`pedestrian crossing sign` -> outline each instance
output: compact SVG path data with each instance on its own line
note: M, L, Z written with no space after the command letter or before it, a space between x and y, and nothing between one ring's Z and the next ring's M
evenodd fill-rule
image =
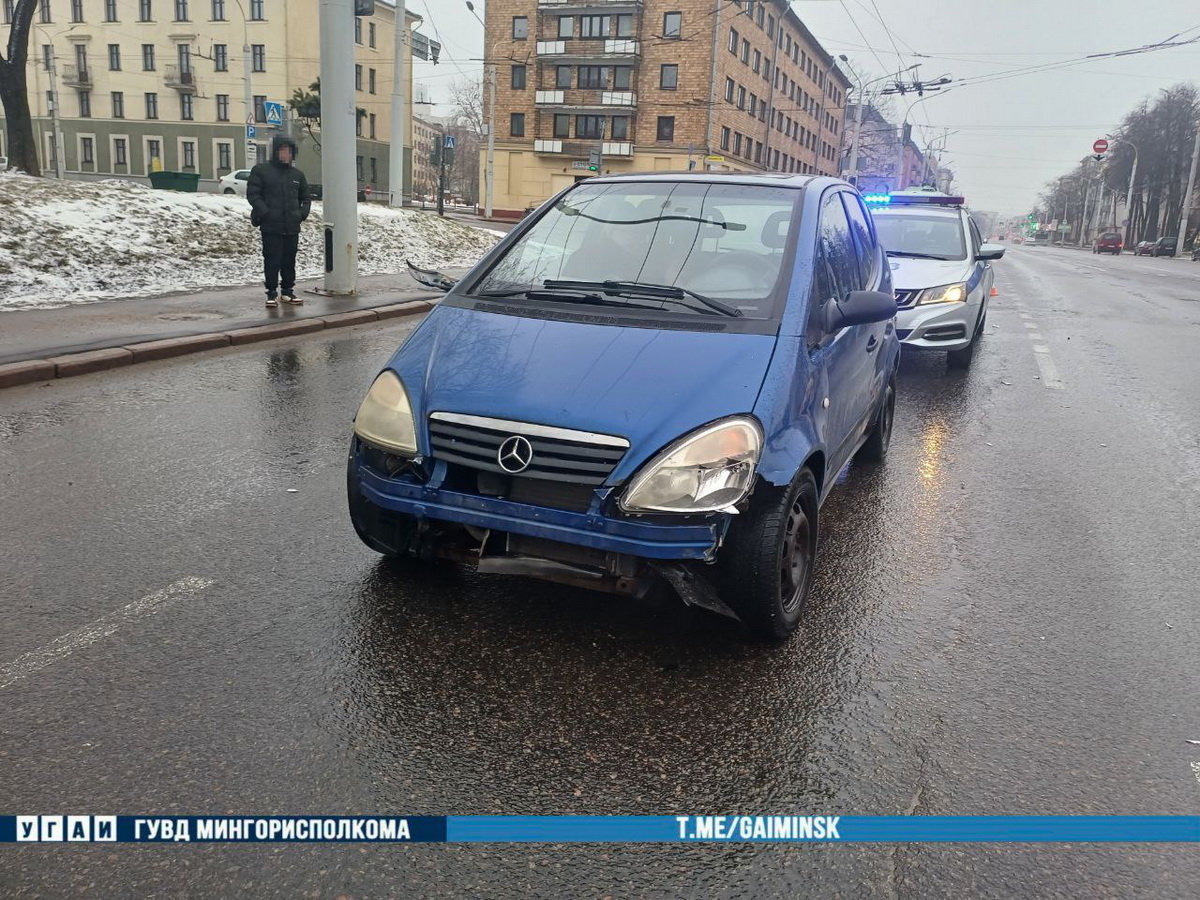
M280 127L283 123L283 107L282 103L274 102L268 102L264 103L266 123L270 126Z

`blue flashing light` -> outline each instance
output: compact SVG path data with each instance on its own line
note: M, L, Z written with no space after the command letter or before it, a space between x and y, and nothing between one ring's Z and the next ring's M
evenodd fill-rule
M861 196L865 203L873 205L888 205L892 200L891 195L886 193L868 193Z

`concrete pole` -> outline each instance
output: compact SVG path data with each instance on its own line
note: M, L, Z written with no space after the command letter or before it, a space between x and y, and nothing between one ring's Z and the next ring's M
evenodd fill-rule
M1124 244L1127 249L1131 243L1133 222L1131 209L1132 197L1136 176L1138 160L1137 148L1135 146L1134 151L1134 159L1129 180L1125 204L1125 215L1127 222L1125 230Z
M903 190L903 173L906 144L904 139L905 127L907 123L906 121L900 126L899 139L899 149L896 168L896 183L894 189L895 191Z
M1187 187L1183 201L1181 219L1177 234L1175 251L1177 256L1182 256L1184 242L1192 205L1192 195L1194 190L1198 163L1200 159L1200 127L1198 127L1196 134L1191 165Z
M255 122L255 111L252 90L252 60L251 49L248 38L244 38L243 51L244 99L247 127ZM251 142L248 137L244 134L245 169L253 168L257 161Z
M391 105L391 118L389 168L389 204L392 208L403 206L404 146L406 119L409 115L407 103L409 86L407 45L409 38L407 25L405 0L396 0L394 34L394 66Z
M355 294L357 289L358 253L357 187L355 160L356 152L356 114L353 67L355 58L353 0L320 0L319 13L322 101L322 171L325 238L325 292L332 294Z
M55 148L54 161L56 177L61 181L64 177L64 156L65 150L60 118L60 101L57 83L55 53L52 49L48 59L52 106L51 110Z
M489 108L487 128L488 136L485 176L486 186L485 208L484 212L485 218L491 219L493 215L494 187L495 127L496 84L497 78L497 65L493 63L488 66L489 82Z
M854 140L851 147L851 154L849 164L849 181L857 187L858 181L858 159L861 140L863 117L863 109L865 102L865 92L860 84L855 121L855 131Z

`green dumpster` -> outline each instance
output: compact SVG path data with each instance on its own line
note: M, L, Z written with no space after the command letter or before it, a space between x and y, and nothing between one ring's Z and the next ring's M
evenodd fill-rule
M192 173L161 171L149 172L149 179L153 188L158 189L185 192L197 192L200 178L199 173Z

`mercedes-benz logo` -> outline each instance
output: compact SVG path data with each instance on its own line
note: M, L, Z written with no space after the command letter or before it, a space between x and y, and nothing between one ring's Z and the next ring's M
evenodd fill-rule
M517 474L528 468L533 458L533 448L529 440L522 436L517 435L508 438L501 444L497 454L498 463L503 470L511 474Z

